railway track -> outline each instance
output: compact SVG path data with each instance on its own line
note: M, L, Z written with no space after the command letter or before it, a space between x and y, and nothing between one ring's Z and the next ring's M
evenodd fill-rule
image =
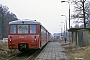
M34 60L36 57L41 51L42 50L39 50L35 52L30 52L22 53L20 52L14 55L7 59L8 60Z
M28 52L22 53L20 52L7 59L8 60L35 60L36 56L37 57L47 44L46 45L42 47L43 48L36 51L31 50L33 51L30 52Z
M38 56L36 55L40 55L38 54L43 50L39 50L32 55L26 59L24 60L36 60L34 59Z
M16 53L18 54L14 55L7 59L8 60L28 60L30 56L31 59L34 53L35 54L37 52L33 53L29 52L23 53L19 52L21 53Z
M40 49L32 55L26 59L24 60L35 60L35 59L45 47L48 43L41 48L43 49Z
M16 54L12 55L14 56L9 56L11 57L6 60L11 60L20 54L22 53L20 52Z
M15 54L17 55L14 55L7 59L8 60L36 60L34 59L38 56L36 55L40 55L39 54L42 50L41 48L40 50L33 52L32 51L30 52L20 53L22 52Z

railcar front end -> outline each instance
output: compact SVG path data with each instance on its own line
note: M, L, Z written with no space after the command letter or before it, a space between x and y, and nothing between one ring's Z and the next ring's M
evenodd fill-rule
M8 45L9 49L19 49L21 51L25 49L39 49L40 47L40 43L39 39L40 41L39 37L40 37L37 31L38 31L38 25L33 24L32 26L32 24L30 25L24 24L26 25L22 24L24 25L16 24L17 25L13 24L15 25L12 24L8 26L9 30L8 41Z
M8 28L8 48L11 49L18 49L19 51L23 51L27 49L39 49L43 47L49 40L49 33L40 23L35 21L26 20L22 21L24 20L16 20L18 21L13 21L9 23Z

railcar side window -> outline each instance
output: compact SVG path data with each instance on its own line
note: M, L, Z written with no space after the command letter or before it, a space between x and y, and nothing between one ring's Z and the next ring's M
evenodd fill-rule
M10 34L16 34L16 25L11 25L10 28Z
M35 34L36 32L36 25L30 25L30 34Z
M18 25L18 34L27 34L28 32L28 25Z

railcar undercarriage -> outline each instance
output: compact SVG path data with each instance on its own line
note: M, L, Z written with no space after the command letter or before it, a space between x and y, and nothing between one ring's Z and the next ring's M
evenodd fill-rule
M22 44L18 44L18 50L22 52L26 51L28 48L28 44L24 44L20 43Z

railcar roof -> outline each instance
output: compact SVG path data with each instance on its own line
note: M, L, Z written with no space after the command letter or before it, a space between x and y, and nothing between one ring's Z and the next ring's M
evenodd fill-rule
M37 21L28 19L24 19L22 20L18 20L9 22L9 24L22 24L23 21L24 23L25 24L40 24L41 26L41 23Z
M25 24L39 24L44 27L41 23L35 20L27 19L20 19L13 21L9 22L9 24L22 24L23 21L24 23ZM46 27L45 29L47 30Z

